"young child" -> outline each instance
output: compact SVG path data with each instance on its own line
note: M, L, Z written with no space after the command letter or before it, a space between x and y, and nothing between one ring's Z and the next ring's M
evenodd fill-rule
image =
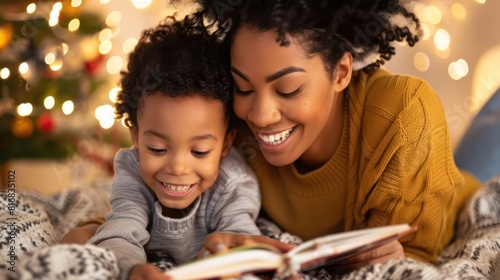
M118 118L125 117L135 147L119 151L115 159L115 174L111 197L112 211L89 242L110 249L117 257L122 279L155 275L160 276L156 268L145 262L167 256L178 264L196 259L206 236L212 232L228 232L255 235L261 234L254 223L259 211L260 199L256 177L238 153L231 148L235 132L232 128L232 85L227 56L201 27L202 21L194 15L179 22L171 18L155 28L144 32L135 50L130 54L127 72L122 73L121 90L116 107Z

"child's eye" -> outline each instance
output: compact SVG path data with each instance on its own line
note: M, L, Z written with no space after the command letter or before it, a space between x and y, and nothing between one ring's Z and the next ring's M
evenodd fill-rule
M252 93L254 91L252 90L244 91L240 89L237 87L235 87L235 94L237 95L246 96Z
M153 153L154 154L160 155L166 152L168 150L164 149L160 149L149 147L148 146L149 151Z
M192 153L195 157L201 158L206 156L211 152L209 151L199 151L193 150Z

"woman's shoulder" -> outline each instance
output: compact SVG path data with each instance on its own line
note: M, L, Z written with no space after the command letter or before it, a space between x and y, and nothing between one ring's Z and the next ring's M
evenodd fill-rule
M403 112L415 111L425 111L434 106L442 107L438 96L428 83L424 80L415 76L399 74L393 74L384 69L379 69L372 73L357 72L353 77L354 86L351 87L350 96L353 96L355 100L353 106L360 107L358 110L374 112L385 115L388 118L395 118Z
M392 131L393 136L399 135L411 142L415 141L420 138L422 132L428 127L445 126L445 120L444 111L437 95L426 81L410 75L392 74L382 68L370 74L365 73L359 74L356 78L361 85L355 93L357 102L353 102L352 106L359 112L360 119L354 122L359 123L365 133L368 142L375 146Z
M401 74L393 74L384 69L380 69L370 74L366 74L366 87L364 93L366 96L367 105L381 105L385 107L403 108L409 104L412 100L419 99L426 99L434 97L437 97L435 93L430 86L425 80L414 76Z

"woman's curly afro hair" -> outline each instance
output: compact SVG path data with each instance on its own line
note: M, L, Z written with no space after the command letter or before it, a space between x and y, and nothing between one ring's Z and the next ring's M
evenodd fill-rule
M145 30L135 49L129 56L127 71L121 72L121 91L118 96L115 111L117 119L125 117L125 124L130 128L137 128L137 116L140 111L146 97L157 92L170 97L179 97L197 95L206 97L215 100L219 100L224 104L226 122L231 125L233 120L232 99L232 80L229 68L229 59L226 51L221 48L221 43L216 41L217 33L208 33L203 24L200 15L195 14L186 17L181 21L177 21L173 17L169 17L155 28Z
M308 54L321 54L327 70L333 69L345 52L351 52L356 61L362 61L375 55L379 57L363 68L368 72L377 69L395 54L395 49L391 43L395 41L406 41L411 47L417 42L420 31L420 23L414 14L408 11L401 0L253 0L198 0L204 17L218 29L224 31L228 44L240 26L245 25L261 30L267 30L274 29L278 31L277 41L282 45L289 45L286 33L299 40Z

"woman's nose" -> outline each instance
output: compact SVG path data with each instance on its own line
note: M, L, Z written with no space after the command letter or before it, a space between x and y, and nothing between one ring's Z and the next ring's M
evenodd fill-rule
M279 108L279 104L273 98L264 96L256 94L251 103L250 104L250 109L248 113L248 120L252 122L255 126L260 127L266 127L273 124L279 122L281 118L281 114Z

